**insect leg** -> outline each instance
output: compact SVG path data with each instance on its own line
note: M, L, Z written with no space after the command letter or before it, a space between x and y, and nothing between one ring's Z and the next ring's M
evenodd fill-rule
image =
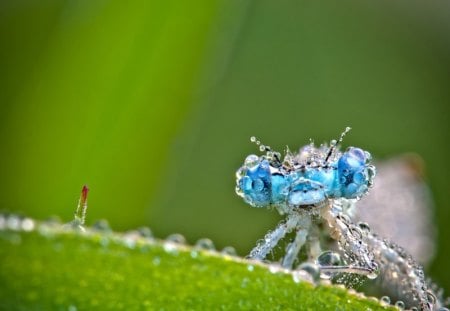
M309 216L303 213L303 216L297 225L297 229L295 238L289 245L285 256L282 261L282 266L285 268L292 268L294 262L297 257L299 252L306 241L307 236L311 225L311 221Z
M283 238L286 234L290 232L297 226L299 219L299 215L295 214L290 214L285 221L280 222L276 228L272 231L270 231L265 235L264 239L258 242L258 243L252 250L248 256L249 259L263 260L272 249L278 244L279 240Z

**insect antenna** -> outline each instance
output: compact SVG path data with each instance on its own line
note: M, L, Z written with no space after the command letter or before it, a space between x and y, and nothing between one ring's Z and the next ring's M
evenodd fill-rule
M259 150L262 152L266 152L266 153L269 158L273 158L277 163L281 165L281 162L280 153L274 151L270 146L262 144L255 136L250 137L250 141L254 143L258 146L259 146Z
M324 162L327 164L329 159L332 155L338 145L342 142L344 137L351 129L350 127L346 127L344 131L341 134L338 140L332 140L330 143L330 147Z

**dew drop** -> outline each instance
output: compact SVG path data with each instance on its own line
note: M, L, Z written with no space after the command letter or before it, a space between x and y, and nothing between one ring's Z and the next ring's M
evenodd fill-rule
M198 257L198 251L194 250L193 249L190 253L191 258L195 259L196 258Z
M22 229L22 230L27 232L31 231L35 228L35 224L33 220L29 218L25 218L25 220L24 218L21 225Z
M260 151L263 152L264 152L266 148L265 145L260 145L259 148Z
M259 157L256 155L252 155L254 154L247 156L244 162L244 166L247 168L252 168L257 165L259 161Z
M136 235L133 233L128 233L130 234L125 234L123 237L123 242L125 246L131 249L133 249L135 247L136 243Z
M392 302L391 301L390 297L386 296L382 296L380 299L381 302L388 305Z
M396 302L395 305L398 309L403 310L405 309L405 303L402 301L400 300Z
M256 137L255 136L251 136L250 139L251 142L256 142Z
M363 232L369 233L371 229L370 230L370 226L366 223L364 222L360 222L359 221L358 226Z
M331 251L325 251L321 253L317 259L318 264L322 266L335 266L340 264L341 263L341 259L339 254Z
M153 234L153 233L149 227L145 227L145 226L137 229L141 237L150 239L154 237Z
M371 263L372 267L371 266L372 271L368 274L367 273L367 278L372 280L377 278L380 273L380 270L378 264L374 262Z
M172 242L178 244L185 244L186 242L186 240L184 236L180 234L177 233L169 235L166 239L166 241Z
M237 253L234 247L230 246L227 246L223 248L221 252L222 254L232 256L237 256Z
M279 265L273 264L269 264L269 271L273 274L277 273L281 271L281 267Z
M15 215L11 215L11 216L7 218L6 222L7 228L11 230L17 231L19 230L21 226L21 222L19 218Z
M92 228L97 231L108 233L112 232L111 228L107 220L103 219L99 219L101 220L97 220L93 225Z
M196 242L195 247L206 250L215 250L215 247L212 241L211 240L206 238L201 238L203 239L200 239Z
M307 272L311 277L311 278L315 281L319 280L320 276L320 269L318 265L311 263L306 262L299 265L297 269L300 270Z
M160 262L161 262L160 257L156 256L158 257L154 257L152 261L152 262L155 266L159 266Z
M242 288L246 288L249 282L249 279L248 278L244 278L241 283L241 286Z

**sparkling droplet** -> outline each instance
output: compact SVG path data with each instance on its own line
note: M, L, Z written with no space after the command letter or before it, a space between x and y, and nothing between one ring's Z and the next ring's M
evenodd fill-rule
M21 227L21 222L19 217L15 215L11 215L7 218L6 222L7 228L11 230L18 231Z
M247 156L244 162L244 166L247 168L252 168L258 164L259 162L259 157L256 155L252 155L254 154Z
M159 265L161 261L159 257L154 257L152 261L152 263L156 266L158 266Z
M27 232L31 231L35 228L35 224L33 220L29 218L26 218L22 220L22 225L21 223L22 230Z
M380 273L380 270L378 264L374 262L371 263L372 267L371 266L372 271L368 274L367 273L367 278L372 279L373 279L377 278Z
M298 266L297 270L302 270L308 273L314 281L315 281L319 280L320 276L320 269L318 265L311 263L305 262Z
M251 137L250 138L251 143L252 142L256 142L256 138L257 137L253 136Z
M366 223L364 222L360 222L359 221L358 226L363 232L368 233L369 233L371 229L370 230L370 226Z
M398 309L403 310L405 309L405 304L404 302L399 300L399 301L396 302L395 305Z
M391 301L390 297L386 296L382 296L380 299L381 302L388 305L392 302Z
M112 231L109 224L107 220L103 219L100 219L93 224L92 228L97 231L106 232L112 232Z
M198 257L198 252L196 250L192 250L190 253L191 258L195 259L196 258Z
M146 238L150 239L153 238L153 233L149 227L141 227L136 230L139 232L140 236Z
M210 239L205 238L201 238L203 239L200 239L196 242L195 247L206 250L214 250L215 248L214 244L213 243Z
M222 254L230 256L237 256L237 253L234 247L230 246L227 246L223 248L221 252Z
M166 239L166 241L172 242L178 244L185 244L186 242L186 240L184 236L180 234L177 233L169 235Z
M317 259L318 264L322 266L336 266L341 264L341 259L339 254L331 251L324 251L326 252L322 252Z

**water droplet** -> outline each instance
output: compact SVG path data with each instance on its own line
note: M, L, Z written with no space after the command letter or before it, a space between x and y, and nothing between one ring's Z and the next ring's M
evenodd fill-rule
M319 280L320 276L320 269L318 265L311 263L306 262L304 263L303 263L297 267L298 270L302 270L308 273L314 281L315 281Z
M269 264L269 271L273 274L278 273L282 270L281 266L280 266L276 264Z
M436 299L437 299L435 295L430 291L428 291L426 292L427 296L427 299L429 303L434 305L436 303ZM424 273L423 272L422 269L420 272Z
M338 142L334 139L330 141L330 146L335 146L337 143Z
M155 257L153 258L152 263L156 266L158 266L160 263L161 262L160 257L156 256L158 257Z
M186 242L186 240L184 236L180 234L177 233L169 235L166 239L167 241L172 242L178 244L185 244Z
M12 230L17 231L21 228L21 222L19 217L15 215L11 215L7 218L6 223L6 225L8 229Z
M24 218L21 225L22 229L22 230L27 232L31 231L35 228L35 224L33 220L29 218L25 218L25 220Z
M254 266L252 265L247 265L247 270L251 272L254 271Z
M215 250L215 247L212 241L211 240L206 238L201 238L203 239L200 239L196 242L195 247L206 250Z
M178 254L177 243L175 243L171 241L165 241L163 245L163 249L168 253L173 255L177 255Z
M399 300L399 301L396 302L395 305L398 309L403 310L405 309L405 304L404 302Z
M383 303L388 305L392 302L391 301L390 297L386 296L382 296L380 299L381 303Z
M364 222L360 222L359 221L358 226L363 232L369 233L371 229L370 230L370 226L366 223Z
M242 288L246 288L249 282L249 279L248 278L244 278L241 283L241 286Z
M138 233L139 231L140 236L146 238L150 239L154 237L153 234L153 233L149 227L145 227L145 226L137 229Z
M379 265L377 263L373 262L372 261L371 266L372 271L368 274L367 273L367 278L369 279L373 279L377 278L380 273Z
M232 256L237 256L237 253L234 247L230 246L227 246L223 248L221 252L222 254Z
M124 235L123 238L123 242L125 246L131 249L132 249L135 247L136 243L136 239L138 236L136 233L132 232L129 233Z
M321 253L317 259L318 264L322 266L336 266L341 264L341 258L339 254L331 251L325 251Z
M112 232L112 231L109 224L107 220L103 219L100 219L95 222L92 227L94 230L103 232L108 233Z
M191 258L195 259L196 258L198 257L198 252L196 250L192 250L190 253Z
M265 145L260 145L259 150L262 152L264 152L266 148Z
M254 154L247 156L244 162L244 166L247 168L252 168L256 166L259 162L259 157L256 155L252 155Z
M256 138L257 137L253 136L251 137L250 138L251 143L252 142L256 142Z
M76 306L72 305L70 305L67 310L70 311L77 311L78 310Z

